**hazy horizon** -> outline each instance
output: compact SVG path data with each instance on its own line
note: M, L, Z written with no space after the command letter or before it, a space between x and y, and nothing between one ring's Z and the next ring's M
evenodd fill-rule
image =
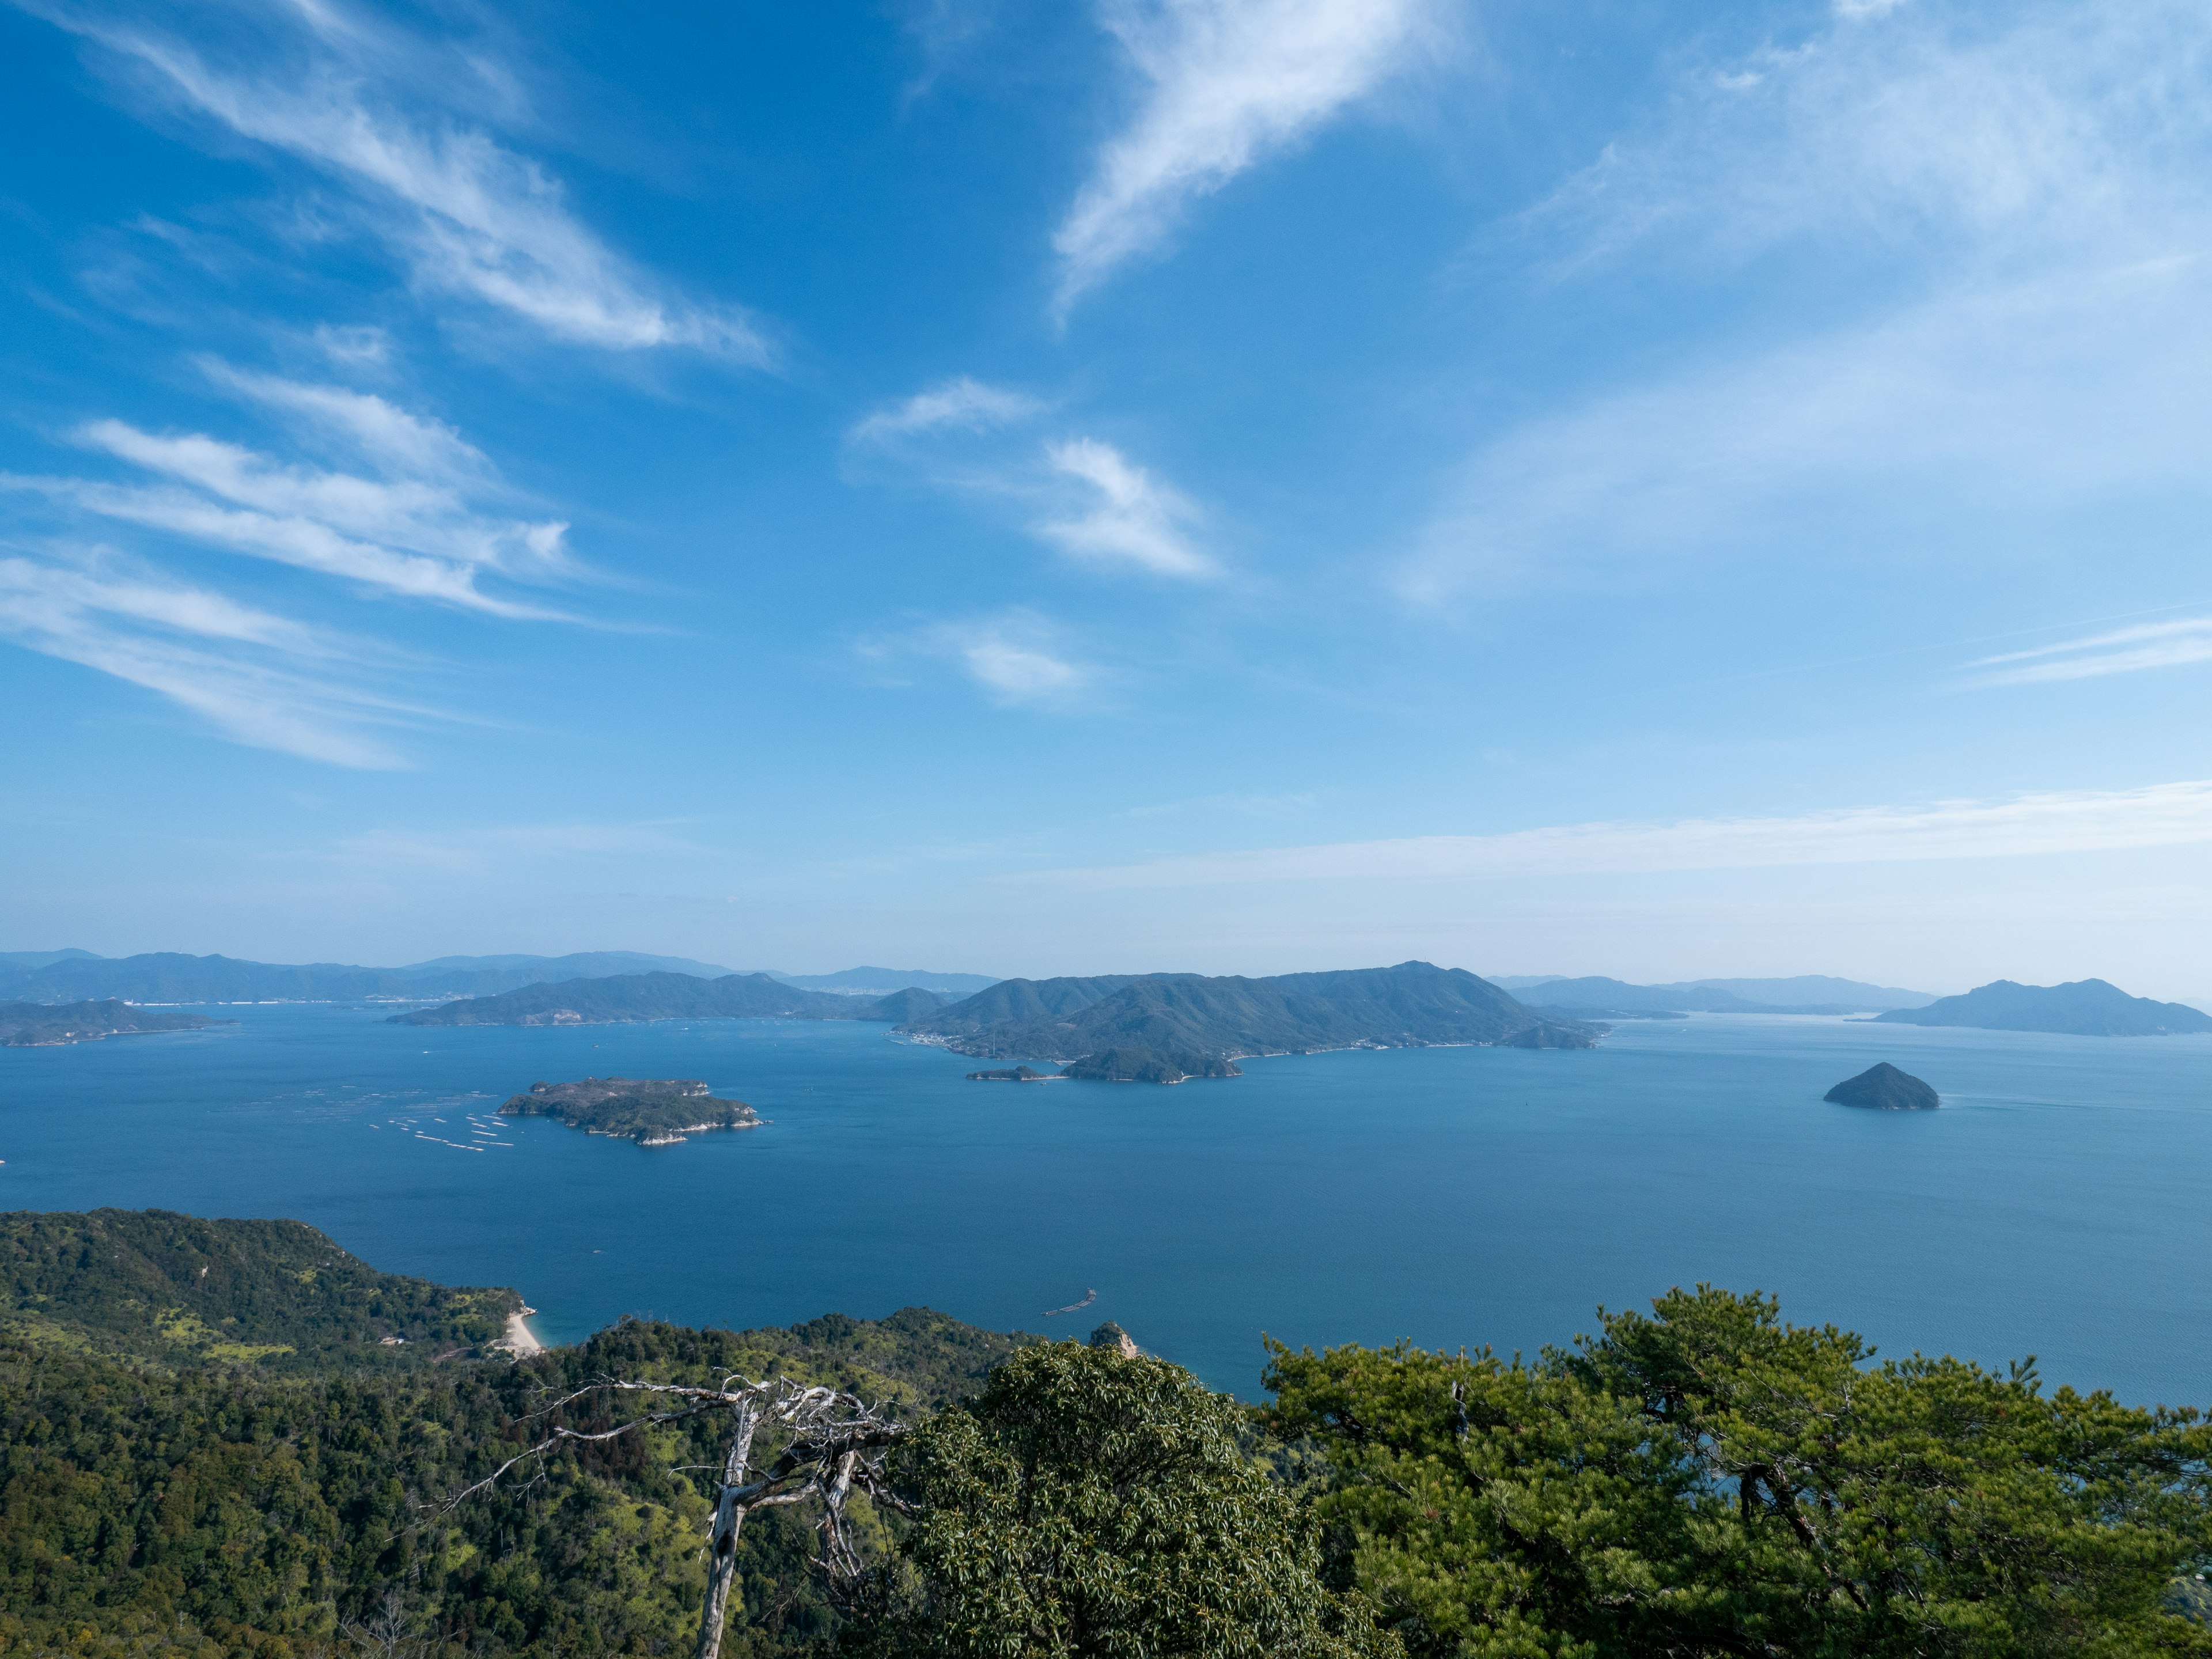
M1285 971L1406 961L1657 981L1824 974L1933 992L2101 977L2144 997L2212 1001L2212 736L2199 718L2212 662L2201 434L2212 416L2212 106L2186 90L2212 53L2212 13L2166 0L2118 9L2078 0L1739 0L1687 14L1601 0L1514 11L1422 0L1104 0L1060 9L924 0L863 9L520 9L11 0L0 293L0 693L8 703L0 937L21 946L363 963L614 948L814 974L858 963L985 963L1018 974Z

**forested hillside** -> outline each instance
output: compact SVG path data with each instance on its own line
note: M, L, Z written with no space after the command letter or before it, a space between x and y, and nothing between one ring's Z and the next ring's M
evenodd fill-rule
M906 1029L980 1058L1074 1060L1109 1049L1146 1050L1176 1060L1185 1071L1200 1074L1209 1056L1230 1058L1354 1047L1502 1042L1539 1047L1588 1047L1601 1029L1532 1010L1500 988L1468 972L1411 962L1384 969L1294 974L1262 978L1179 975L1005 982L971 998L909 1022Z
M993 1334L923 1310L739 1334L625 1321L585 1344L519 1360L458 1354L398 1371L361 1368L339 1345L288 1373L203 1353L161 1364L11 1335L0 1340L0 1654L419 1659L691 1653L701 1617L706 1533L732 1421L720 1409L614 1434L641 1398L606 1385L792 1377L884 1405L878 1507L855 1496L850 1571L833 1580L807 1504L755 1510L736 1540L736 1595L721 1652L736 1659L1072 1659L1074 1655L1291 1659L2132 1659L2212 1652L2189 1608L2212 1550L2212 1434L2191 1413L2142 1410L1948 1359L1881 1361L1851 1333L1785 1325L1772 1302L1703 1288L1599 1320L1595 1337L1529 1361L1411 1349L1272 1350L1265 1405L1248 1408L1103 1327L1090 1346ZM265 1273L239 1259L218 1305L241 1306L298 1273L306 1228L100 1216L9 1218L28 1281L60 1305L119 1305L242 1252L268 1227ZM287 1291L260 1329L310 1319ZM556 1429L573 1437L483 1482ZM769 1468L777 1446L760 1442L740 1475Z
M375 1270L313 1228L290 1220L207 1220L167 1212L106 1210L86 1213L0 1212L0 1335L30 1346L178 1364L203 1360L252 1360L276 1370L404 1365L456 1350L471 1352L500 1337L522 1299L507 1289L458 1289Z
M800 989L763 974L733 975L708 981L684 974L655 972L534 985L495 996L472 997L435 1007L390 1017L390 1023L410 1025L525 1025L624 1023L675 1018L778 1018L839 1020L908 1019L934 1009L941 1000L930 992L908 989L878 1000Z

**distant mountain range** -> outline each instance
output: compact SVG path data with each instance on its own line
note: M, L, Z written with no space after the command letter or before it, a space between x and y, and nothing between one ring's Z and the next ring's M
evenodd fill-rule
M1933 1026L2104 1036L2144 1036L2212 1032L2212 1018L2191 1006L2132 996L2100 978L2048 987L2033 987L2002 980L1917 1009L1889 1011L1876 1016L1881 1022Z
M500 994L467 999L391 1017L388 1023L412 1026L545 1025L628 1023L676 1018L781 1018L902 1022L924 1017L941 1006L941 999L930 992L909 988L880 999L844 995L790 986L764 973L707 978L681 973L655 972L532 985Z
M1665 1012L1851 1013L1923 1006L1937 1000L1932 994L1881 987L1824 975L1805 975L1780 979L1715 979L1651 986L1633 985L1607 977L1504 976L1494 981L1531 1006L1560 1009L1590 1016Z
M392 969L333 963L273 964L223 957L158 952L112 959L74 949L52 951L0 952L0 999L52 1004L112 999L143 1004L301 1001L423 1000L492 995L532 985L655 972L682 974L708 981L729 976L735 969L694 960L628 951L580 952L560 957L513 955L441 957ZM825 975L766 975L786 985L866 998L913 987L953 996L967 995L995 982L983 975L860 968Z
M996 977L971 974L859 967L826 975L795 975L770 970L770 977L797 987L848 994L879 995L906 988L916 988L951 996L965 997L1001 982Z
M1348 1048L1487 1043L1536 1048L1589 1048L1602 1029L1532 1010L1472 973L1408 962L1395 968L1249 978L1170 975L1003 981L948 1006L935 993L912 988L877 999L796 987L763 973L710 979L661 972L543 984L391 1016L391 1023L410 1026L585 1024L681 1018L775 1018L889 1021L906 1033L976 1057L1095 1062L1100 1069L1079 1075L1235 1076L1235 1057Z
M1392 968L1249 978L1175 975L1009 981L906 1024L905 1030L976 1058L1078 1060L1110 1050L1149 1051L1194 1075L1203 1075L1215 1060L1357 1047L1403 1047L1460 1043L1571 1048L1592 1046L1602 1030L1578 1021L1548 1017L1471 973L1411 961Z

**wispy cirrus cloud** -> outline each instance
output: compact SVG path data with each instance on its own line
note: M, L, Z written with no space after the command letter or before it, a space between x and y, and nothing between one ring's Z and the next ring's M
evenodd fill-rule
M1437 836L1173 857L1127 866L1042 872L1011 878L1101 889L1180 888L1240 883L1510 878L1525 876L1624 874L2030 856L2212 843L2212 781L2191 781L2128 790L2048 793L1992 801L1951 801L1911 807L1877 806L1786 817L1572 824L1484 836Z
M1104 676L1070 651L1061 629L1034 611L1018 608L993 615L939 621L862 640L854 647L857 656L876 673L897 676L910 672L914 664L934 662L951 665L1001 707L1076 713L1094 708Z
M1216 562L1195 545L1189 532L1199 514L1187 497L1129 459L1114 446L1095 439L1078 438L1047 444L1045 456L1054 474L1076 488L1079 498L1073 511L1040 523L1036 532L1070 557L1095 564L1131 566L1154 574L1185 579L1206 579L1219 574Z
M1966 17L1953 9L1855 7L1799 46L1764 50L1722 74L1700 63L1649 129L1624 137L1515 232L1560 281L1595 280L1633 256L1645 281L1685 280L1687 304L1754 258L1809 258L1865 273L1864 301L1766 322L1753 340L1724 330L1662 369L1497 432L1449 474L1402 570L1403 587L1422 601L1540 580L1639 579L1657 562L1867 538L1900 512L1924 535L1970 544L2001 516L2202 490L2202 467L2185 438L2212 417L2211 116L2195 90L2212 66L2212 16L2174 0L2135 8L2044 3Z
M500 492L495 473L483 456L445 423L416 416L381 398L338 387L241 373L216 363L209 368L218 381L283 414L303 417L354 464L354 470L283 460L246 446L198 433L156 434L112 417L88 422L70 434L74 441L160 480L137 483L84 477L0 474L0 490L40 495L60 507L258 558L271 560L395 593L512 617L555 617L548 606L482 588L484 575L532 584L577 574L562 522L516 518L479 508L474 496Z
M2131 626L2046 646L1982 658L1964 665L1974 684L1996 685L2075 681L2212 660L2212 615Z
M305 162L351 193L356 228L381 240L408 265L418 290L470 299L524 320L556 340L616 351L683 347L739 362L763 364L770 355L761 333L740 311L677 295L611 247L571 209L562 185L536 161L504 143L483 125L483 112L520 100L514 77L480 46L424 41L333 0L307 4L252 3L242 27L208 27L208 13L110 6L58 0L15 0L15 3L91 42L133 70L141 89L242 138Z
M878 445L899 439L951 431L980 433L1033 419L1047 408L1042 400L1018 390L993 386L964 375L955 377L873 412L854 425L847 435L852 442Z
M1031 394L961 376L874 410L848 428L848 443L890 457L896 465L917 471L939 488L1021 509L1025 530L1072 561L1094 568L1125 570L1183 580L1209 580L1223 574L1221 563L1200 541L1205 514L1189 496L1109 441L1075 432L1039 439L1034 428L1053 412L1051 404Z
M0 583L0 632L27 647L112 675L171 698L239 741L350 767L398 764L393 749L363 728L447 717L380 694L363 663L390 653L364 640L288 618L155 568L145 550L185 559L205 549L307 570L362 591L516 620L574 620L526 593L586 574L565 546L566 524L500 511L509 495L488 459L447 423L353 389L252 373L210 360L201 367L328 465L196 432L159 433L112 417L88 421L66 435L76 447L127 471L120 477L0 474L0 494L21 524L47 519L46 541L20 543ZM84 531L92 521L137 529L135 558L88 545Z
M348 768L386 769L403 763L396 752L368 728L432 718L429 711L381 696L347 675L346 653L337 641L302 623L91 551L71 562L18 555L0 557L0 633L26 648L105 673L165 696L242 744Z
M1142 78L1143 88L1130 123L1104 145L1053 240L1062 267L1055 305L1061 313L1119 266L1165 243L1196 200L1218 191L1243 171L1308 137L1407 61L1434 23L1433 0L1100 0L1100 19Z

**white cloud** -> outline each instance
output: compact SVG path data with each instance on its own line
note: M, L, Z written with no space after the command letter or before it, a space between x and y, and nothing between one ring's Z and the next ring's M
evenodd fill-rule
M748 363L767 361L766 343L741 314L668 295L583 224L568 206L562 186L534 161L504 146L473 120L485 103L486 77L513 92L512 76L483 53L459 53L462 77L446 86L425 65L442 54L340 6L258 6L263 24L231 38L252 41L251 63L218 64L135 14L111 15L106 8L16 1L134 64L172 100L242 137L291 155L350 188L368 210L362 226L384 240L410 264L418 287L467 296L526 319L557 340L617 350L681 346Z
M1052 872L1018 878L1097 889L1184 888L1261 882L1411 880L1642 873L2049 855L2212 843L2212 781L2194 781L2115 792L2081 791L2029 795L1998 801L1950 801L1922 807L1869 807L1784 817L1692 820L1669 823L1594 823L1485 836L1442 836L1176 857L1133 866Z
M313 344L335 363L348 368L376 368L386 365L390 356L390 340L384 330L371 326L319 325L313 331Z
M391 750L360 728L422 714L354 687L331 672L335 644L303 625L201 589L92 563L70 566L19 556L0 557L0 633L28 649L100 672L155 692L200 716L240 743L351 768L388 768L400 763Z
M435 477L481 480L491 471L485 456L446 422L408 412L381 397L331 385L301 382L241 370L215 358L204 358L200 368L216 383L259 404L301 416L320 426L379 469Z
M917 393L888 408L874 412L854 425L848 436L855 441L872 443L951 430L975 434L1032 419L1045 409L1040 399L1018 391L994 386L961 375Z
M1655 305L1682 277L1687 318L1711 317L1716 295L1701 285L1759 257L1778 264L1765 290L1786 290L1802 258L1821 264L1794 331L1787 312L1763 311L1756 345L1680 337L1700 358L1522 422L1486 440L1450 476L1401 575L1419 599L1553 578L1636 580L1678 557L1848 557L1908 522L1914 536L1970 557L1974 549L2053 532L2062 510L2203 498L2203 471L2195 440L2212 415L2212 110L2197 92L2212 67L2212 13L2168 0L2134 7L2049 4L1964 15L1900 10L1880 28L1832 27L1799 47L1758 53L1729 90L1700 64L1653 131L1625 137L1520 229L1562 250L1553 276L1630 282Z
M1610 396L1519 427L1480 449L1452 475L1401 577L1405 588L1423 600L1553 578L1644 573L1650 562L1803 543L1808 508L1822 528L1853 535L1901 506L1937 516L1963 544L2007 513L2042 512L2147 488L2197 493L2204 479L2197 434L2212 413L2212 259L2135 264L1946 297L1882 319Z
M1376 85L1406 60L1430 22L1433 0L1100 0L1101 18L1146 83L1130 124L1104 145L1054 240L1063 265L1057 301L1061 311L1118 265L1164 243L1194 200L1213 192L1261 160L1300 140Z
M1054 472L1081 487L1073 513L1040 524L1036 532L1071 556L1090 562L1133 565L1158 574L1189 579L1208 578L1219 573L1213 561L1193 544L1185 528L1198 516L1191 501L1104 442L1087 437L1048 443L1044 453Z
M1907 0L1834 0L1834 11L1838 17L1852 21L1858 21L1882 15L1905 3Z
M951 664L1001 707L1027 707L1071 711L1091 708L1101 676L1096 669L1073 658L1061 641L1060 630L1043 617L1026 610L1013 610L994 616L945 621L861 641L855 649L862 659L882 670L917 658Z
M2212 617L2200 617L2116 629L2053 645L1984 658L1966 665L1966 669L1988 671L1974 676L1973 684L1996 685L2078 680L2212 660Z
M291 566L375 591L514 619L575 620L483 584L542 584L575 574L561 523L519 519L481 509L477 498L505 491L489 460L448 425L347 388L291 381L204 363L216 381L280 417L279 424L350 464L332 468L280 458L206 434L155 434L114 418L90 421L70 434L80 445L150 476L150 482L0 474L0 489L20 503L46 502L70 525L88 517L138 527L173 545L205 547ZM421 719L426 713L368 693L337 672L331 635L209 590L133 568L119 574L114 556L100 553L71 562L11 558L0 579L0 629L19 644L143 684L201 714L236 740L349 766L397 764L392 752L357 729L370 721Z

